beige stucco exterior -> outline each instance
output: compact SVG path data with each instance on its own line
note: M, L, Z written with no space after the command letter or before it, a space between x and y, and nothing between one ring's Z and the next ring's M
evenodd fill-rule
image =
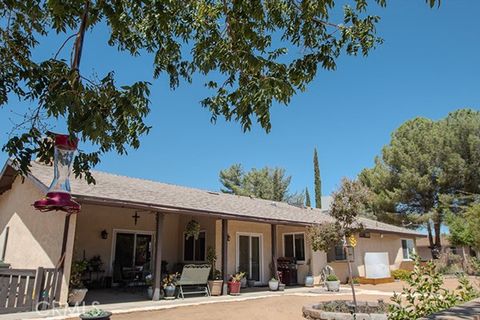
M387 252L388 254L390 266L390 270L395 270L400 268L402 264L409 264L410 260L404 260L401 242L402 239L411 239L415 241L415 237L403 236L392 234L370 233L370 238L362 238L356 235L357 240L357 244L354 250L354 261L352 264L353 277L365 277L365 265L364 261L365 253L370 252ZM337 275L343 283L348 277L348 265L346 261L340 261L338 262L329 262L328 264L333 267Z
M4 262L10 263L13 268L28 268L33 269L40 267L52 268L56 265L60 257L65 219L65 213L61 212L39 213L31 205L34 201L42 197L44 190L27 178L23 184L17 178L11 189L0 195L0 250L3 245L2 239L8 226L9 233ZM154 212L102 205L82 204L82 211L71 218L65 263L66 267L61 302L66 302L68 291L68 282L71 262L76 260L87 259L99 255L104 263L105 275L112 276L113 269L112 260L116 232L121 231L149 233L155 237L156 225L156 217ZM163 213L165 218L162 233L162 260L167 261L169 271L173 270L177 264L190 263L183 260L183 246L185 226L190 220L195 219L200 223L201 228L206 234L206 248L211 247L215 249L217 256L216 268L221 270L222 240L222 220L215 217L168 213ZM265 223L228 220L228 245L227 274L233 274L238 271L237 243L239 234L253 234L261 236L261 283L266 284L272 275L270 265L272 261L271 224ZM371 233L371 238L358 238L358 244L355 249L355 261L353 265L354 276L365 276L365 267L363 261L366 252L388 252L391 270L398 269L404 261L402 255L401 238L414 238L391 234ZM305 261L298 263L298 282L303 283L306 275L311 272L317 284L320 282L320 273L327 263L326 252L313 252L305 237ZM284 233L305 233L307 228L300 226L290 226L278 224L277 229L276 257L284 256ZM347 264L343 262L329 262L343 282L347 277ZM108 234L107 239L102 239L101 233L105 229ZM139 217L136 224L133 216L136 212Z

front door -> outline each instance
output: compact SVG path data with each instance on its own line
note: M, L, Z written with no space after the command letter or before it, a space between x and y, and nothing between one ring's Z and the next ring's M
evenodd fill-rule
M237 256L237 268L239 272L246 272L248 279L254 280L257 282L261 282L261 262L262 252L261 254L262 246L261 235L239 234L237 240L238 245Z
M137 283L142 283L146 275L152 272L152 268L153 238L151 234L119 231L115 235L115 247L113 261L113 277L114 283L128 284Z

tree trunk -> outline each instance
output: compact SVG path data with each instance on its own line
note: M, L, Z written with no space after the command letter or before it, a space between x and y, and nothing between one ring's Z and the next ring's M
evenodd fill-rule
M441 222L439 217L437 215L436 219L437 218L435 222L434 223L434 227L435 239L433 249L435 252L435 256L432 255L434 259L437 259L439 257L441 250Z

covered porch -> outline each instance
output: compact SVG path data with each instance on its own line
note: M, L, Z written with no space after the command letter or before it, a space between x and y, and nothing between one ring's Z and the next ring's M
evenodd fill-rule
M267 285L277 267L278 257L288 257L295 261L295 280L290 283L294 286L303 284L306 274L319 275L321 270L326 263L326 254L312 251L305 238L305 225L293 222L261 218L221 215L210 212L193 212L189 210L157 208L144 205L109 202L90 199L82 199L82 212L77 216L73 249L73 261L85 260L97 265L88 269L82 277L89 288L86 299L103 303L113 303L115 299L123 301L140 301L149 299L146 288L151 285L153 289L153 300L159 300L161 296L161 281L165 275L177 272L181 273L185 264L208 264L208 252L214 252L217 259L213 267L224 279L222 294L227 295L227 282L230 276L240 271L246 272L250 285L255 286L241 292L263 291L268 290ZM193 220L200 224L200 233L198 239L185 239L186 225Z

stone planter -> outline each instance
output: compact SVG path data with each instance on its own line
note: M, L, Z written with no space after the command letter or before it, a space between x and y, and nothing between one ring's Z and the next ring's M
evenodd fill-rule
M340 281L338 280L336 281L325 281L327 288L328 291L333 291L338 292L340 289Z
M268 284L269 284L269 289L272 291L277 291L279 286L279 281L277 280L270 280Z
M147 295L150 300L153 298L153 289L150 285L147 289Z
M244 278L242 278L240 282L241 286L241 288L246 288L247 286L247 280L244 276Z
M351 303L344 301L333 301L321 303L305 305L302 310L304 318L311 320L352 320L356 319L369 320L388 320L385 310L389 307L386 304L380 305L380 303L372 302L364 302L360 301L357 303L358 307L358 311L354 316L351 312ZM338 311L332 310L333 309L338 309Z
M286 285L282 283L280 283L279 282L278 291L284 291L285 289L285 287Z
M71 289L69 293L68 300L68 304L71 305L78 305L82 303L83 302L88 291L88 289L87 288L84 288L80 289Z
M209 280L208 283L209 289L212 296L218 296L222 294L223 284L223 280Z
M253 280L249 279L248 281L247 279L247 283L248 287L255 287L255 282L257 281Z

